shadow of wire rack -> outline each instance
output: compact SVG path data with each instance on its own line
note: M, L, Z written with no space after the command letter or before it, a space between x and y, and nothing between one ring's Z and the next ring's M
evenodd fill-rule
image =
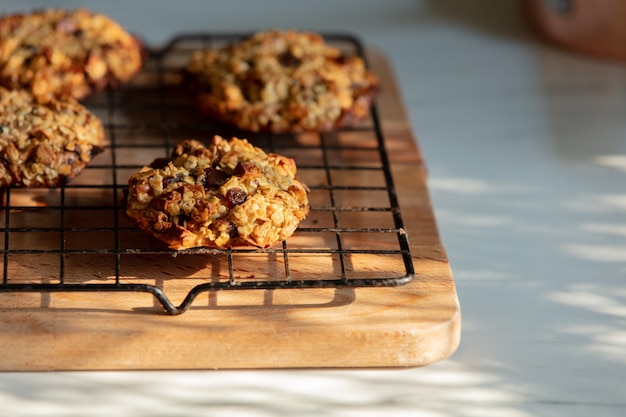
M166 312L173 315L185 312L200 293L221 290L395 286L409 283L414 277L413 265L394 186L382 131L375 104L368 119L360 126L328 133L288 135L261 134L239 131L206 118L195 111L190 92L181 87L181 71L194 50L222 46L248 34L186 34L175 37L162 49L149 51L143 70L130 85L118 90L102 92L84 101L85 105L105 123L108 141L104 152L72 183L57 189L4 189L0 225L2 253L2 277L0 292L46 293L63 292L149 292ZM136 228L125 218L121 204L124 189L131 174L156 158L167 156L180 140L192 138L207 141L215 134L247 138L258 147L295 158L298 168L298 175L310 188L311 212L292 237L270 249L233 248L221 250L202 248L178 251L171 250ZM350 35L324 34L326 41L347 53L365 57L364 48L358 39ZM173 287L182 300L177 306L167 294L167 287Z

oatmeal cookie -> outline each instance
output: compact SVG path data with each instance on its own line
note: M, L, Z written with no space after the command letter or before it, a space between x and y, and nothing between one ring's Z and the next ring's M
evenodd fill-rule
M188 140L179 144L173 152L171 158L158 159L130 177L126 198L126 214L141 229L151 233L175 250L198 247L227 248L237 246L253 246L266 248L291 236L309 211L307 187L296 177L296 166L293 159L272 153L267 154L244 139L232 138L228 140L216 135L207 147L195 140Z
M27 88L41 100L47 100L54 96L70 96L80 100L94 92L106 88L114 88L131 80L141 67L142 61L142 48L140 42L128 33L117 23L103 15L83 9L72 10L50 9L31 13L0 16L0 84L8 88Z
M73 98L52 99L44 103L38 102L33 95L24 90L10 90L0 87L0 187L53 187L66 184L83 170L93 157L102 151L105 136L105 132L101 121Z
M354 125L369 114L369 109L378 87L378 78L367 70L363 60L356 56L343 56L340 50L325 43L320 35L309 32L271 30L258 33L236 44L224 48L195 51L188 63L186 73L201 90L197 102L201 111L219 120L248 131L291 132L321 132Z

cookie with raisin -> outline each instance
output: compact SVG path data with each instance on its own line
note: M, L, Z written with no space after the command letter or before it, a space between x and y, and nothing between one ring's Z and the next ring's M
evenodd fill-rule
M131 176L128 183L125 206L126 215L141 229L150 233L176 250L198 247L225 248L240 246L251 246L267 248L291 236L309 212L308 189L296 176L296 166L293 159L273 153L268 154L245 139L233 138L228 140L216 135L207 147L197 140L188 140L177 145L170 157L158 159Z
M119 24L102 14L92 12L86 9L67 10L59 9L47 9L29 13L6 15L0 17L0 85L13 89L21 88L29 90L41 100L47 100L52 97L69 96L80 100L97 91L107 88L115 88L131 80L140 69L142 62L142 49L141 42L129 33Z
M196 51L189 60L186 71L193 83L200 87L197 102L200 111L221 121L245 130L280 133L287 132L322 132L355 125L368 116L371 104L379 87L378 78L367 69L362 57L345 55L338 49L328 44L319 34L307 32L271 30L257 33L237 43L221 48Z
M67 184L80 173L93 158L104 149L105 131L101 121L73 98L53 99L41 104L32 94L24 90L10 90L0 87L0 187L54 187Z

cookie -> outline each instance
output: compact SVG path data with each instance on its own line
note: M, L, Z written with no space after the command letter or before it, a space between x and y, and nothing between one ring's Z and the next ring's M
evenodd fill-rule
M327 44L320 35L309 32L271 30L258 33L236 44L219 49L198 50L192 55L185 70L201 92L197 99L198 107L203 113L244 130L280 133L285 132L322 132L355 125L367 116L379 84L377 77L366 69L363 59L356 56L344 56L340 50Z
M52 99L44 103L38 102L34 96L25 90L10 90L0 87L0 187L54 187L66 184L79 174L95 155L102 151L105 137L105 132L101 121L73 98Z
M267 154L244 139L234 138L228 140L216 135L207 147L195 140L184 141L176 147L170 158L158 159L130 177L126 197L126 215L141 229L150 233L176 250L197 247L226 248L238 246L251 246L267 248L291 236L309 211L307 188L296 176L296 166L293 159L272 153Z
M21 88L28 89L41 100L47 100L51 97L69 96L80 99L105 88L115 88L131 80L141 67L142 61L142 50L141 43L127 32L117 23L102 14L93 13L85 9L69 10L49 9L30 13L7 15L0 18L0 85L13 89Z

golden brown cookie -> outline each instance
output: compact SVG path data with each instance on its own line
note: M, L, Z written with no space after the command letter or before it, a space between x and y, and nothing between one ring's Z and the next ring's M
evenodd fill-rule
M151 233L175 250L198 247L227 248L237 246L253 246L266 248L291 236L309 211L307 188L296 176L296 166L293 159L272 153L267 154L244 139L233 138L228 140L216 135L207 147L195 140L184 141L175 148L170 158L159 159L130 177L126 202L126 214L143 230Z
M0 16L0 84L11 89L23 88L29 90L41 100L47 100L54 96L68 96L81 99L96 91L106 88L114 88L131 80L141 67L142 59L142 48L140 42L124 30L121 26L104 15L83 9L71 10L50 9L31 13Z
M187 72L202 90L197 99L201 111L217 119L245 130L254 131L284 132L327 131L342 127L355 125L369 114L370 106L378 87L378 78L365 68L364 61L359 57L342 55L341 51L325 43L323 38L317 33L273 30L258 33L236 44L219 49L202 50L194 53L187 66Z
M66 184L83 170L93 157L102 151L105 135L104 129L100 120L72 98L52 99L45 103L40 103L26 90L10 90L0 87L0 187L53 187Z

